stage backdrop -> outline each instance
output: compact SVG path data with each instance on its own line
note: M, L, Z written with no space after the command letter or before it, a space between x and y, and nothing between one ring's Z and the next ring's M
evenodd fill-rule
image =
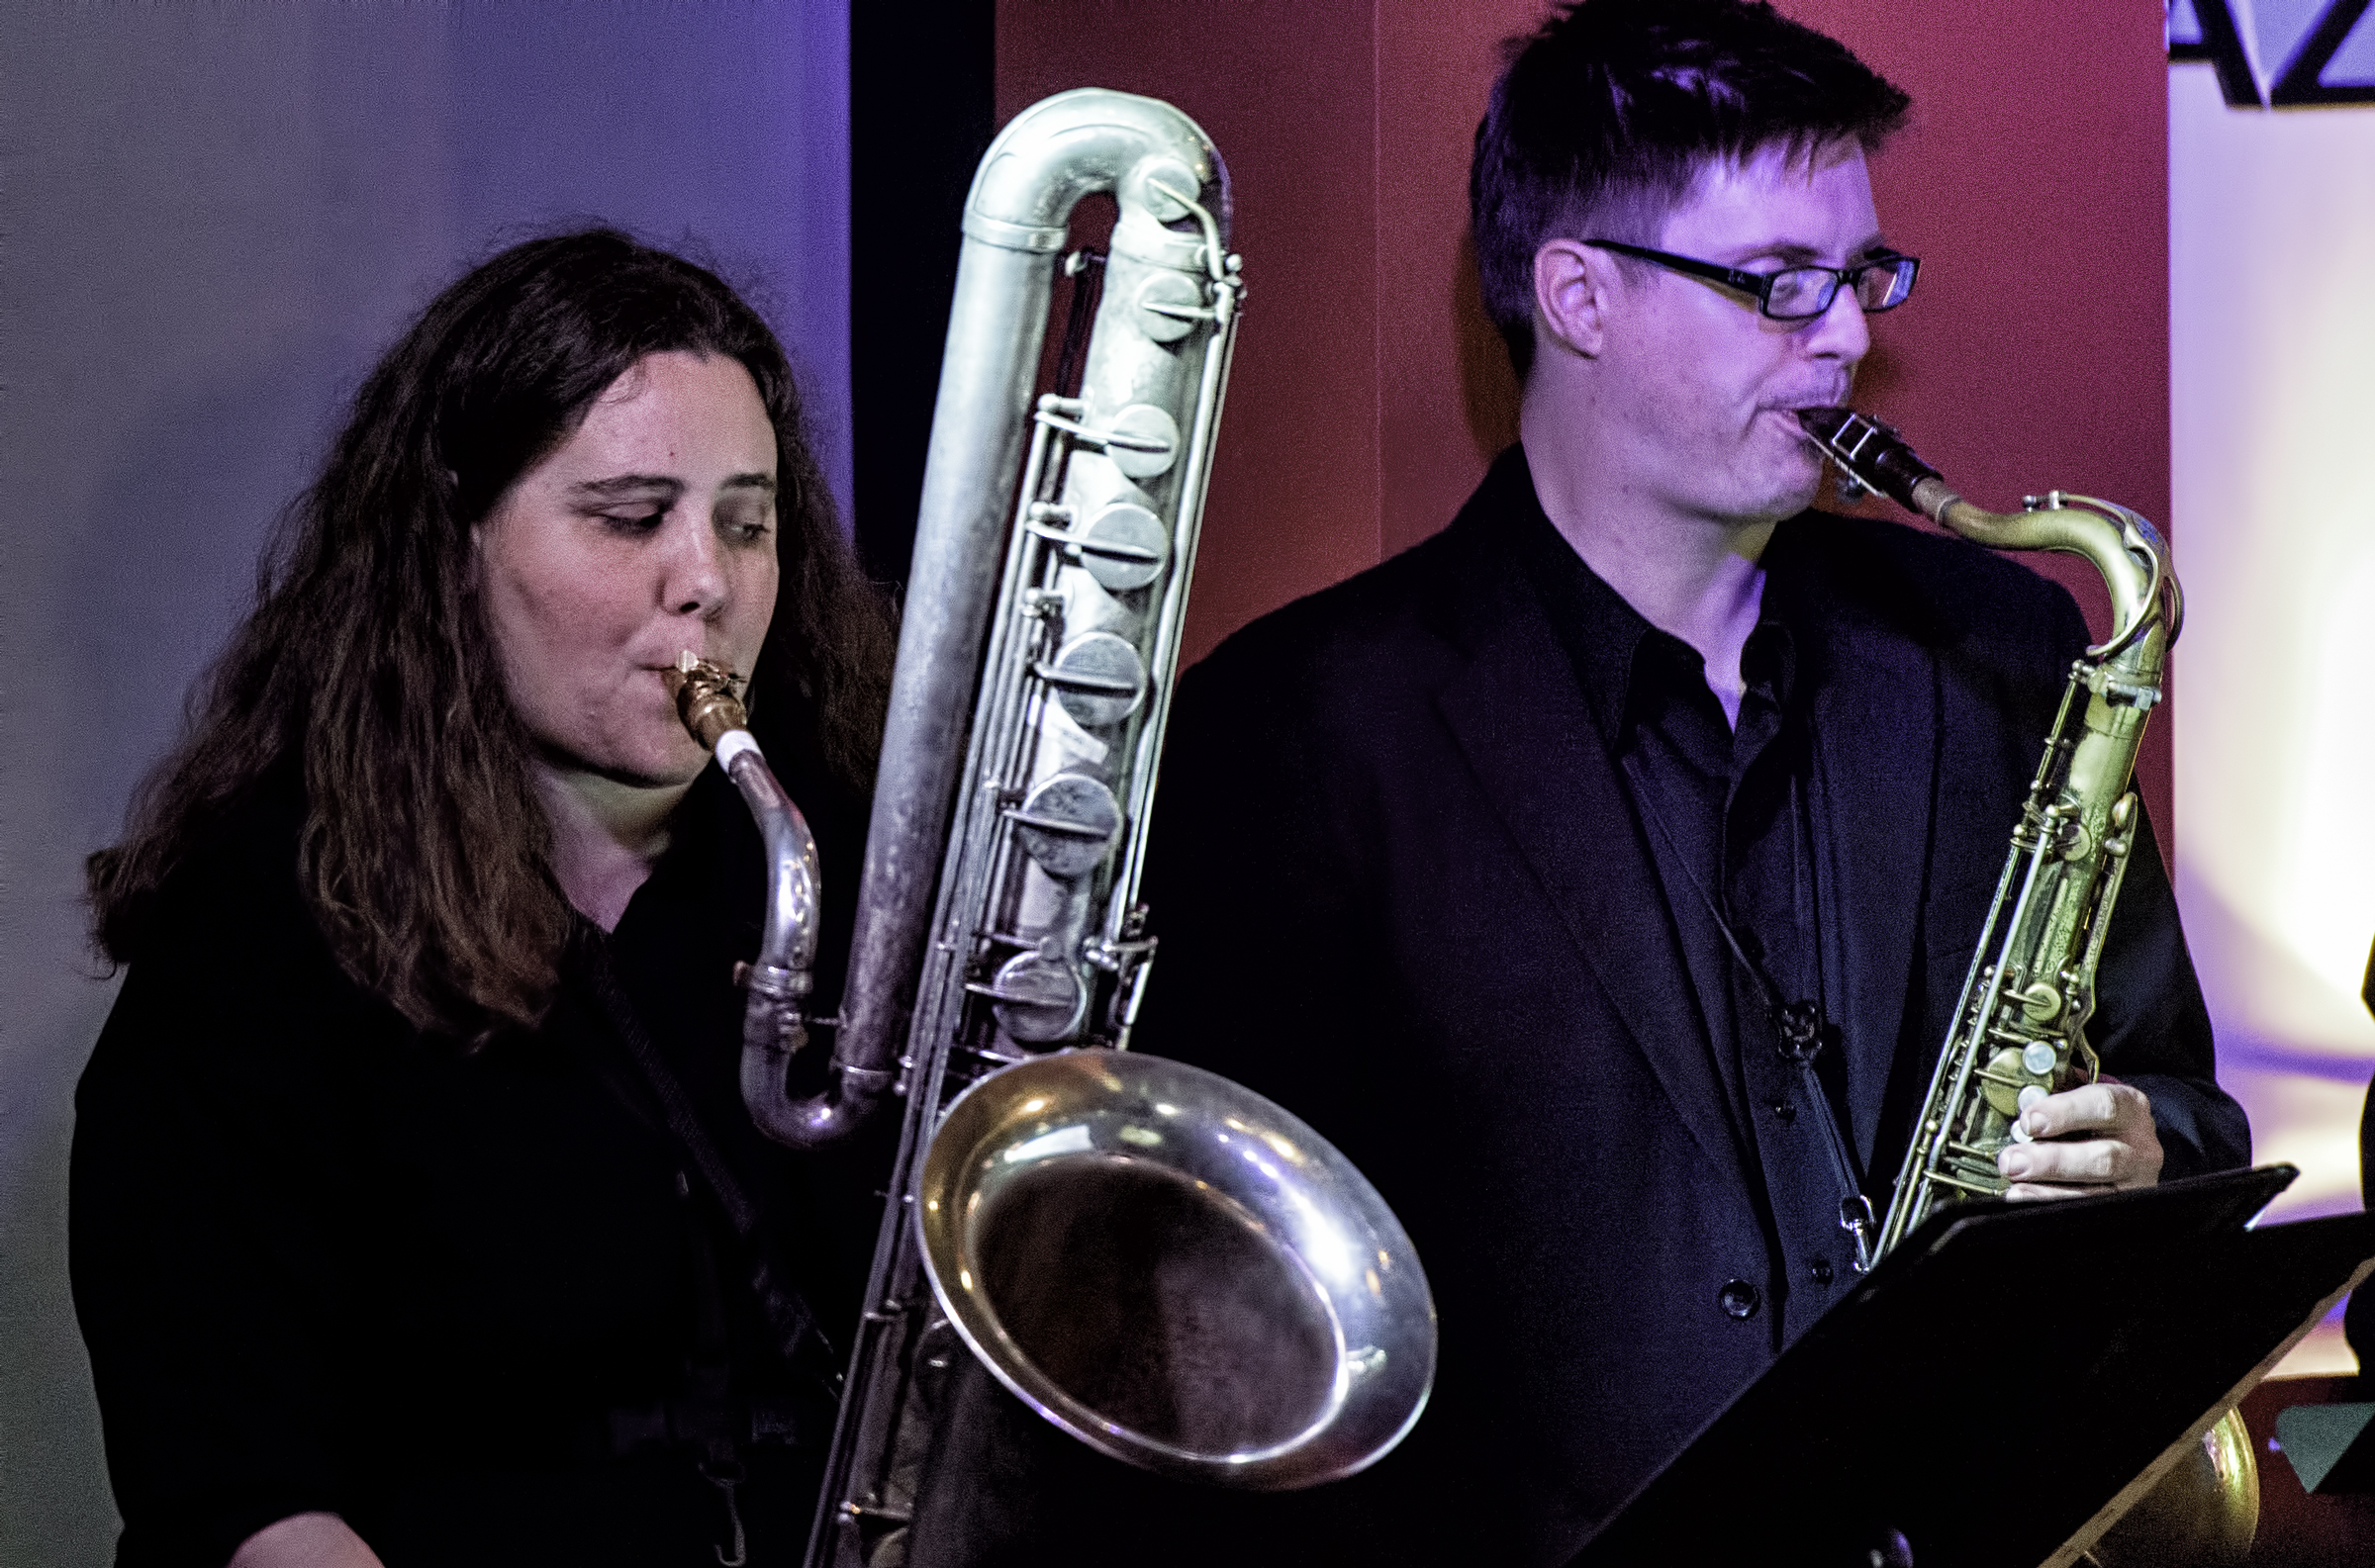
M1442 527L1515 429L1515 392L1501 347L1476 304L1465 194L1471 139L1505 38L1532 28L1547 11L1538 0L998 0L999 118L1065 86L1099 85L1169 97L1199 121L1230 162L1249 292L1188 629L1191 657L1256 615L1375 563ZM2160 19L2148 6L1995 0L1984 6L1906 5L1897 0L1780 0L1784 12L1837 36L1915 96L1914 125L1873 166L1882 220L1895 241L1926 259L1920 296L1879 323L1857 399L1898 425L1967 494L2002 507L2050 486L2116 498L2159 519L2168 516L2165 73ZM2166 721L2148 739L2143 790L2159 822L2169 815ZM2045 565L2099 616L2102 594L2083 565Z
M2123 501L2165 524L2192 601L2171 689L2138 773L2177 872L2189 929L2221 1037L2224 1078L2250 1109L2259 1156L2304 1167L2280 1217L2356 1207L2355 1126L2375 1038L2356 993L2375 922L2375 751L2364 627L2375 604L2375 11L2358 0L2235 0L2229 45L2192 44L2172 73L2154 6L2017 0L1945 8L1879 0L1778 0L1784 12L1837 36L1915 95L1914 125L1873 166L1883 225L1926 263L1920 297L1876 327L1857 401L1898 424L1964 492L1999 507L2051 486ZM1266 610L1371 565L1441 527L1514 429L1514 387L1474 296L1464 194L1470 139L1504 39L1541 18L1537 0L999 0L999 117L1050 91L1092 83L1169 96L1204 124L1231 163L1250 293L1189 629L1192 654ZM2072 587L2100 628L2102 594L2086 567L2050 558L2041 568ZM2307 1371L2347 1355L2328 1332L2289 1365ZM2175 279L2176 488L2172 505L2171 277ZM2189 0L2174 21L2181 46L2203 37Z
M65 1158L72 1087L112 997L85 956L79 861L117 833L133 782L175 734L183 693L244 605L265 530L333 432L339 405L392 335L443 283L506 236L590 217L704 247L736 279L756 286L808 380L829 475L846 501L850 476L845 0L382 5L254 3L163 6L18 0L0 12L0 1566L93 1568L113 1559L114 1521L64 1270Z
M2267 0L2230 5L2187 0L2172 11L2169 84L2176 519L2190 609L2183 644L2184 699L2175 724L2179 897L2219 1032L2223 1078L2250 1110L2259 1159L2293 1161L2305 1174L2276 1210L2290 1216L2358 1208L2357 1123L2375 1054L2375 1029L2359 996L2375 923L2375 713L2369 671L2375 640L2375 12L2359 0Z

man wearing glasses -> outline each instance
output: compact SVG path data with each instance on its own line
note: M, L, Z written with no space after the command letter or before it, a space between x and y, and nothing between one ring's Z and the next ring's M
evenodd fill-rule
M1522 438L1435 539L1241 631L1182 684L1165 764L1149 896L1161 945L1140 1037L1146 1049L1209 1064L1297 1110L1368 1172L1408 1226L1437 1294L1443 1346L1433 1406L1400 1450L1311 1504L1333 1515L1343 1561L1557 1563L1854 1281L1870 1213L1884 1208L2069 663L2087 635L2069 597L2017 564L1909 526L1811 511L1822 470L1795 411L1847 402L1876 315L1906 303L1921 267L1888 244L1865 169L1909 102L1839 44L1741 0L1583 0L1525 42L1497 83L1475 142L1472 205L1484 298L1523 377ZM2040 1140L2007 1156L2020 1199L2130 1187L2245 1161L2243 1115L2214 1084L2210 1029L2156 847L2135 854L2102 968L2092 1040L2118 1079L2045 1100ZM2035 1431L2046 1418L2007 1397L2000 1427Z

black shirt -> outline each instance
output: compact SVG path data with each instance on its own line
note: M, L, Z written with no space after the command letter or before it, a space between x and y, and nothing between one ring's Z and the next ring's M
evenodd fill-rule
M751 1288L747 1256L674 1140L573 950L545 1024L473 1052L420 1032L345 976L317 931L294 875L302 790L284 774L174 874L80 1086L72 1178L72 1272L125 1527L120 1563L217 1565L262 1524L301 1511L339 1512L389 1563L711 1563L730 1535L722 1498L684 1448L620 1438L619 1422L679 1398L721 1357L733 1400L766 1405L804 1430L744 1455L753 1475L739 1497L754 1563L796 1561L807 1531L830 1395L785 1365ZM762 1141L741 1109L735 1078L741 1005L730 965L755 953L764 889L761 843L730 784L710 768L678 809L670 848L608 938L585 926L745 1189L767 1213L786 1274L844 1348L873 1236L876 1150L799 1158ZM819 838L827 912L819 999L837 996L853 901L864 806L795 753L774 759Z
M1618 772L1633 810L1635 831L1659 875L1667 919L1687 967L1706 1047L1723 1086L1746 1168L1763 1178L1754 1199L1793 1285L1780 1304L1786 1337L1812 1323L1850 1280L1853 1246L1839 1225L1841 1200L1861 1193L1877 1209L1887 1201L1854 1166L1844 1061L1826 1003L1822 947L1824 908L1813 846L1822 795L1813 777L1808 693L1822 672L1802 669L1792 628L1792 557L1783 526L1764 559L1758 620L1743 646L1738 723L1726 718L1696 648L1651 623L1584 562L1536 505L1510 524L1528 575L1567 653L1592 723ZM1784 1056L1778 1007L1808 1003L1819 1030L1811 1069Z

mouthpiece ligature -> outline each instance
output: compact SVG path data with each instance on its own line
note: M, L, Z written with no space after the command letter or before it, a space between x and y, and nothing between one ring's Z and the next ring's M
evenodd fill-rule
M675 668L663 672L663 680L674 696L680 719L705 749L713 751L720 737L729 731L748 728L747 712L737 693L743 681L730 670L713 662L697 658L690 650L680 652Z

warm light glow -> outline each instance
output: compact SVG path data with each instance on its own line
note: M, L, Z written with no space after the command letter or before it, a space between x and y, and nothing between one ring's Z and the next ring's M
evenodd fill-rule
M1303 1156L1297 1146L1279 1134L1266 1132L1261 1135L1265 1143L1276 1153L1290 1163L1298 1165L1303 1164Z
M2294 1162L2304 1174L2271 1215L2293 1218L2359 1207L2356 1131L2375 1036L2359 996L2375 916L2375 109L2252 112L2226 109L2208 68L2170 72L2174 541L2189 616L2174 658L2178 886L2190 941L2219 1032L2222 1079L2251 1113L2255 1160Z
M1006 1163L1019 1163L1056 1155L1087 1153L1093 1147L1090 1128L1078 1123L1043 1134L1007 1149L1001 1156Z

